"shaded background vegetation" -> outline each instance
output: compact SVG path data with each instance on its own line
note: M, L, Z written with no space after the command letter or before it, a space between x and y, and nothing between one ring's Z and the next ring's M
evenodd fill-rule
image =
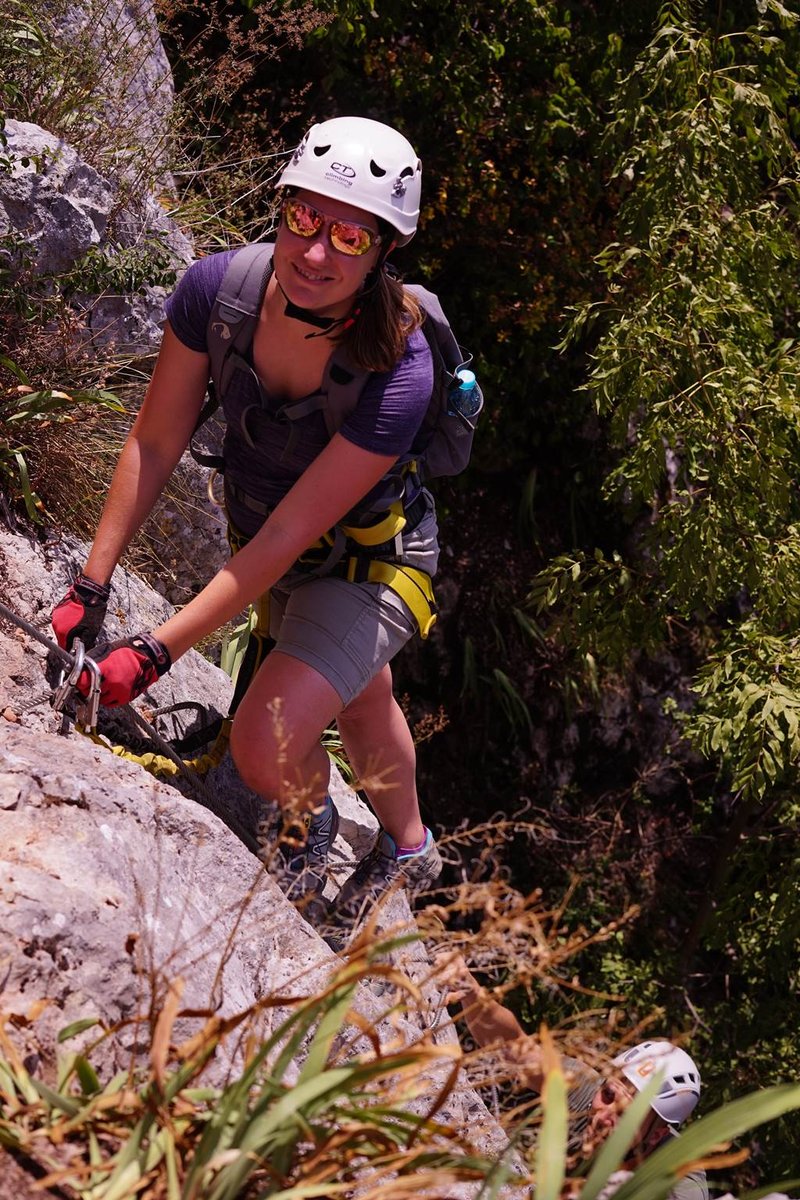
M710 1103L798 1073L793 1033L796 998L797 915L794 751L787 747L761 789L735 777L747 758L687 739L677 716L698 709L691 687L697 673L755 611L791 660L793 621L769 599L753 604L752 546L759 521L767 539L761 567L784 547L797 499L791 476L797 421L794 347L777 348L796 334L794 97L795 21L772 4L718 4L342 3L313 5L327 20L272 65L261 118L265 142L283 118L285 98L302 80L307 90L283 132L290 142L314 119L355 112L400 125L425 163L425 208L420 232L399 263L409 277L426 280L441 296L461 340L475 352L488 406L473 465L463 478L437 487L446 555L439 589L446 615L433 647L410 650L397 665L398 686L424 735L443 709L447 724L418 747L428 820L446 826L528 806L541 831L536 855L507 846L506 859L518 885L557 895L577 880L569 908L595 930L636 901L641 916L579 965L583 984L621 996L628 1017L642 1019L661 1008L658 1030L692 1033L691 1048L704 1065ZM794 1171L798 1130L789 1118L741 1178ZM692 385L734 362L734 345L740 362L691 424ZM675 517L685 497L703 486L715 475L686 538ZM570 1015L543 994L523 1012L532 1023ZM780 495L763 492L756 460L773 480L781 458L787 481ZM767 396L779 353L785 384L778 399ZM749 371L759 400L742 412ZM751 460L734 450L752 439L758 450ZM610 381L590 389L593 368ZM715 726L729 715L711 703ZM717 587L699 587L719 567ZM759 403L774 419L759 425Z
M800 566L796 472L799 417L797 380L797 11L776 1L562 4L332 0L236 7L204 3L163 7L165 34L186 116L178 178L185 186L182 211L204 249L269 229L269 188L279 150L294 143L311 121L355 112L400 126L425 164L425 206L419 235L397 260L403 271L437 290L460 339L475 355L488 406L468 473L436 487L445 549L439 591L444 615L430 646L409 648L397 663L396 679L417 732L426 818L441 828L525 809L539 829L536 856L512 843L502 853L517 885L556 897L570 889L569 909L594 932L636 902L641 914L577 965L584 986L610 996L632 1022L659 1012L655 1031L691 1035L690 1048L704 1066L708 1108L749 1088L799 1076L800 1056L794 1036L800 911L796 793L800 691L796 637ZM760 1155L740 1171L739 1184L796 1171L797 1119L792 1116L765 1134ZM570 1008L545 992L519 1004L530 1023L569 1020Z

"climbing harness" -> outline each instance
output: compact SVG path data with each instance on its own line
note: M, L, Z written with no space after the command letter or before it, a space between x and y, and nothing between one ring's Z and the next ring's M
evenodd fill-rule
M258 854L259 847L256 838L221 806L200 777L175 751L140 713L130 705L120 706L119 711L130 720L139 733L151 740L161 752L161 756L151 755L137 756L106 741L96 730L100 691L100 670L96 663L86 655L83 645L77 640L75 655L64 650L29 622L0 601L0 615L35 639L59 659L63 667L51 701L54 710L62 713L62 718L67 720L66 705L72 698L76 700L76 729L119 757L129 758L149 770L147 759L162 758L170 763L173 775L180 773L190 784L196 800L222 820L254 854ZM84 700L75 689L82 672L87 669L90 674L89 696ZM62 732L66 731L62 719Z
M423 639L427 637L437 618L438 610L435 599L432 579L428 573L397 561L403 552L401 533L411 532L422 519L427 511L426 495L421 492L404 511L400 501L395 502L385 514L369 525L363 526L341 524L328 531L304 551L295 565L295 569L308 571L309 575L331 575L345 578L349 582L375 582L384 584L404 601L411 612ZM235 485L227 484L231 493L240 503L261 515L268 516L271 509ZM244 544L244 540L239 538L238 545Z

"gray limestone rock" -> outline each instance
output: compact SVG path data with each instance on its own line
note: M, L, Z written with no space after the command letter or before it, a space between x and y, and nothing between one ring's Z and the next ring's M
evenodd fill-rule
M12 163L10 178L0 176L0 235L16 234L23 239L37 274L50 274L69 269L81 255L101 242L114 201L111 183L82 161L71 146L34 124L9 119L5 123L7 151Z
M5 1014L13 1014L14 1035L30 1066L46 1075L55 1061L58 1031L81 1018L96 1017L113 1033L91 1052L103 1077L146 1057L151 1027L173 982L181 979L183 1008L222 1016L244 1011L271 996L311 993L329 978L339 961L226 824L173 782L159 780L74 731L59 737L58 720L49 705L48 650L4 618L0 618L0 654L7 667L0 697L0 970ZM65 539L43 545L34 539L0 529L0 596L4 604L47 636L50 609L85 556L85 546ZM358 1008L386 1043L430 1038L455 1050L456 1036L435 983L423 943L415 942L392 952L393 964L420 987L421 1001L387 1020L384 1015L396 1001L393 982L378 979L359 993ZM376 820L333 770L330 784L343 820L333 852L331 889L339 885L375 838ZM136 705L146 712L190 690L223 711L230 693L230 680L192 651ZM117 569L108 625L110 635L147 627L161 619L170 606L140 580ZM466 1132L478 1150L496 1155L506 1146L505 1136L463 1074L439 1116ZM206 780L218 803L243 822L254 822L260 802L243 786L229 757ZM383 928L413 930L413 919L402 891L380 913ZM208 1080L219 1085L239 1063L236 1037L209 1066ZM289 1009L264 1004L252 1028L261 1038L276 1028ZM173 1037L176 1042L198 1030L202 1016L180 1017ZM428 1075L430 1090L443 1082L451 1066L447 1058ZM99 1030L94 1026L69 1041L69 1050L92 1044ZM475 1196L477 1184L454 1184L448 1191L454 1200ZM423 1111L430 1102L425 1090L415 1105ZM371 1045L355 1037L355 1050Z
M101 292L91 292L92 271L85 273L85 282L80 286L81 262L90 251L103 251L112 267L115 258L142 253L141 246L157 249L160 259L180 271L193 259L192 245L142 184L138 192L131 192L124 170L104 175L83 160L70 144L36 125L10 119L5 122L6 153L11 163L10 174L0 174L0 238L4 239L3 254L15 274L31 271L37 276L59 275L74 269L79 277L69 302L80 320L81 332L72 333L74 343L88 342L94 347L112 347L126 354L146 354L160 343L167 287L148 281L146 261L142 263L143 281L136 290L122 290L106 284Z
M105 129L104 140L108 145L114 139L131 154L144 155L153 163L165 161L174 96L172 72L159 32L154 4L149 0L82 0L81 4L63 1L48 12L50 33L66 46L79 49L93 107L83 113L86 123Z

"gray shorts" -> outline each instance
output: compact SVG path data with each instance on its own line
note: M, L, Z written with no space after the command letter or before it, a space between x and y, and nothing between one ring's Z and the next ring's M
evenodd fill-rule
M270 592L270 635L281 652L305 662L319 672L337 692L345 707L369 683L417 631L417 625L408 607L396 593L383 583L354 583L337 576L304 578L294 573ZM431 499L428 512L415 529L403 538L403 565L415 567L433 575L438 563L437 523Z

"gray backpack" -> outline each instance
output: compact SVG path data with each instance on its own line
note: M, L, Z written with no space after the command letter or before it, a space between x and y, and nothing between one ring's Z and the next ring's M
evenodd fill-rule
M432 352L435 377L430 402L422 428L422 452L407 459L413 461L423 480L461 473L469 461L477 419L483 406L468 418L449 405L450 392L459 386L456 371L466 366L472 356L462 353L436 295L418 285L405 285L419 303L425 315L422 328ZM211 366L209 398L199 416L195 433L220 403L236 369L251 369L245 358L251 344L272 265L273 244L259 243L245 246L235 254L225 274L208 319L207 340ZM356 406L370 373L350 362L345 346L339 346L329 360L320 393L282 406L281 416L293 421L321 409L329 435L333 436ZM225 463L221 456L205 454L189 444L196 461L222 471Z

